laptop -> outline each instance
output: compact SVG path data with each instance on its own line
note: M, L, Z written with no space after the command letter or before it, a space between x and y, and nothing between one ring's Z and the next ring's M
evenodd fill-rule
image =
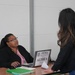
M33 63L25 63L24 66L28 67L32 67L41 66L44 61L47 65L48 63L51 58L50 57L51 53L51 49L45 49L47 50L43 50L35 51L35 53Z

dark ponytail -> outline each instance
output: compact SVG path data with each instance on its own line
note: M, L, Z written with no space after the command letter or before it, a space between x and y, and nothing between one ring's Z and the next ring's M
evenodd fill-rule
M7 45L5 41L5 38L2 38L0 46L0 48L6 47Z
M8 43L8 38L12 35L14 35L10 33L8 34L3 38L2 38L1 42L0 47L1 48L8 46L6 43L7 41Z

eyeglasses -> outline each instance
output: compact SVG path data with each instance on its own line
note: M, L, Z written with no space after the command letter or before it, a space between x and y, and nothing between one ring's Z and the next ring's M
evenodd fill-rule
M16 41L18 37L15 38L7 42L11 42Z

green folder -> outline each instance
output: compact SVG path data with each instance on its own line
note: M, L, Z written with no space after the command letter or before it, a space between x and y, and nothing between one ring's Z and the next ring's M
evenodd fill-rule
M24 69L20 68L15 68L17 69L8 69L7 72L12 74L15 75L21 75L26 74L33 73L33 70Z

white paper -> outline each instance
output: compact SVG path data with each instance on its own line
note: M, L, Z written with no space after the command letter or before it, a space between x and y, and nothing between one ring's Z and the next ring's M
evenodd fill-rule
M44 61L43 64L40 66L43 68L48 69L49 67Z
M20 68L24 69L33 70L36 68L33 68L21 66Z

